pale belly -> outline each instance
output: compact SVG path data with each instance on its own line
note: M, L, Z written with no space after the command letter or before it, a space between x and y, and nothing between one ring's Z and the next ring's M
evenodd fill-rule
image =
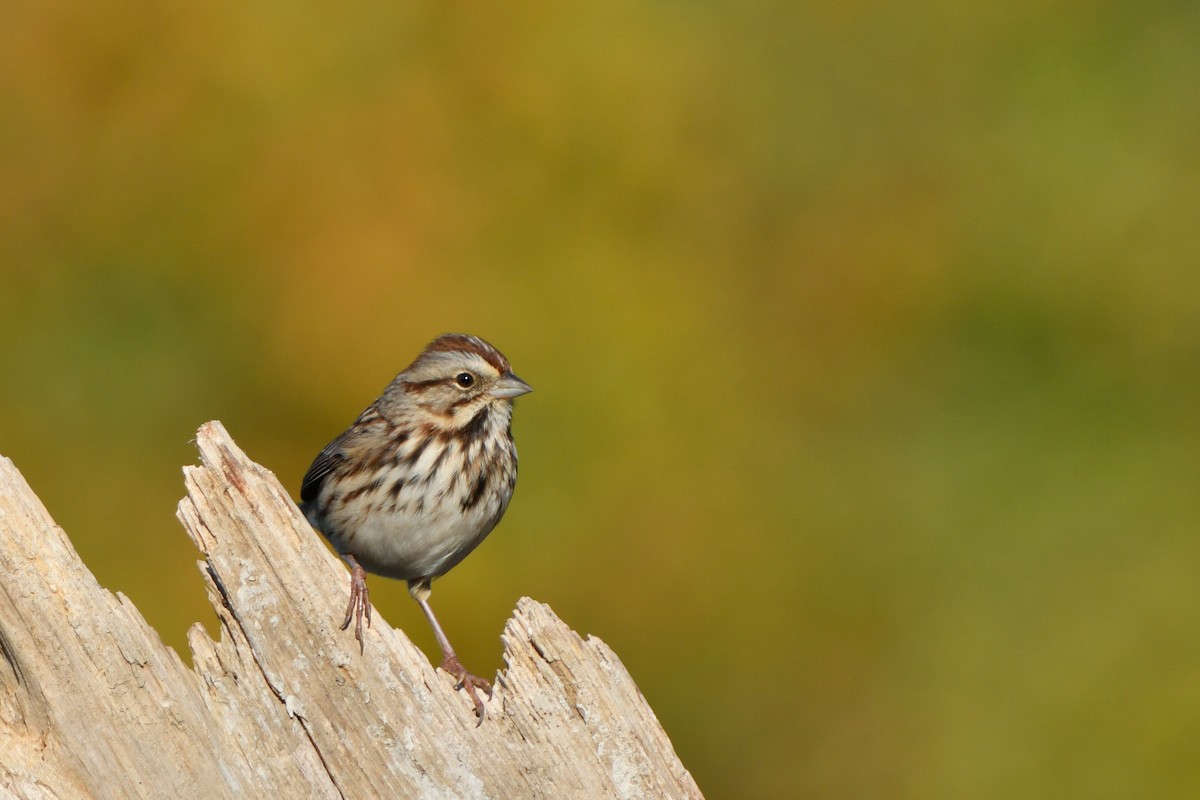
M488 535L503 512L499 498L487 498L466 512L444 503L431 504L419 512L406 508L394 508L367 514L330 513L326 520L314 521L339 552L352 554L367 571L385 576L407 580L438 577L460 562Z

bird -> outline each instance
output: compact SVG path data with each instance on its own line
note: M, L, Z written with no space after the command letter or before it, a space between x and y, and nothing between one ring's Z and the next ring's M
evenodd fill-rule
M439 667L457 679L456 688L467 690L479 725L486 712L477 688L491 694L490 682L469 672L458 658L429 604L432 581L446 574L476 548L500 521L510 502L517 480L517 454L511 427L514 399L533 390L512 372L509 361L498 349L477 336L449 332L434 339L342 433L321 450L302 479L300 508L310 524L326 538L350 569L350 596L341 630L353 623L361 654L365 654L363 618L370 628L371 608L366 581L367 573L403 580L428 620L443 655Z

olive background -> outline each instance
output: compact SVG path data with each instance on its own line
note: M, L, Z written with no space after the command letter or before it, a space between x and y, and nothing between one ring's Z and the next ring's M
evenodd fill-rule
M173 517L196 427L215 417L295 494L310 460L438 333L460 329L492 340L536 391L516 402L521 479L506 519L478 551L434 587L433 603L465 662L485 674L501 666L500 629L521 594L550 603L572 627L608 641L638 682L708 797L915 798L1185 797L1200 793L1200 416L1200 4L1182 2L512 3L131 3L10 3L0 41L0 452L14 460L105 587L127 593L166 641L186 657L185 630L198 619L216 634L190 544ZM385 618L434 653L430 632L400 583L374 578L371 595Z

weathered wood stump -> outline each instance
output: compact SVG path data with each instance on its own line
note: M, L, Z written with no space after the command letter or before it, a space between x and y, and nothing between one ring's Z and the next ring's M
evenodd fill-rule
M177 515L205 558L200 565L222 631L213 642L199 624L188 632L195 667L189 668L165 645L128 599L100 586L9 459L0 461L0 795L24 798L376 798L700 798L699 791L637 687L615 654L600 639L579 637L545 605L523 598L503 631L504 662L482 726L476 727L469 701L406 637L376 614L364 657L355 640L337 628L346 590L346 571L315 535L273 473L247 459L218 422L210 422L197 433L202 465L184 468L187 491Z

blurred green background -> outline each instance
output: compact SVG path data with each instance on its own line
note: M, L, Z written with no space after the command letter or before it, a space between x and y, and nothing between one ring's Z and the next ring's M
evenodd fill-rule
M125 592L177 650L193 620L213 627L191 546L173 517L196 426L215 417L294 493L311 459L436 333L463 329L494 341L537 391L516 404L522 479L508 516L485 546L436 586L435 605L465 661L478 671L501 667L498 633L520 594L547 601L574 627L612 644L639 683L704 791L714 797L927 798L1195 797L1200 791L1200 101L1200 5L1193 2L811 3L84 3L9 3L0 41L0 452L14 459L104 585ZM371 594L387 619L434 653L433 637L400 583L375 579Z

